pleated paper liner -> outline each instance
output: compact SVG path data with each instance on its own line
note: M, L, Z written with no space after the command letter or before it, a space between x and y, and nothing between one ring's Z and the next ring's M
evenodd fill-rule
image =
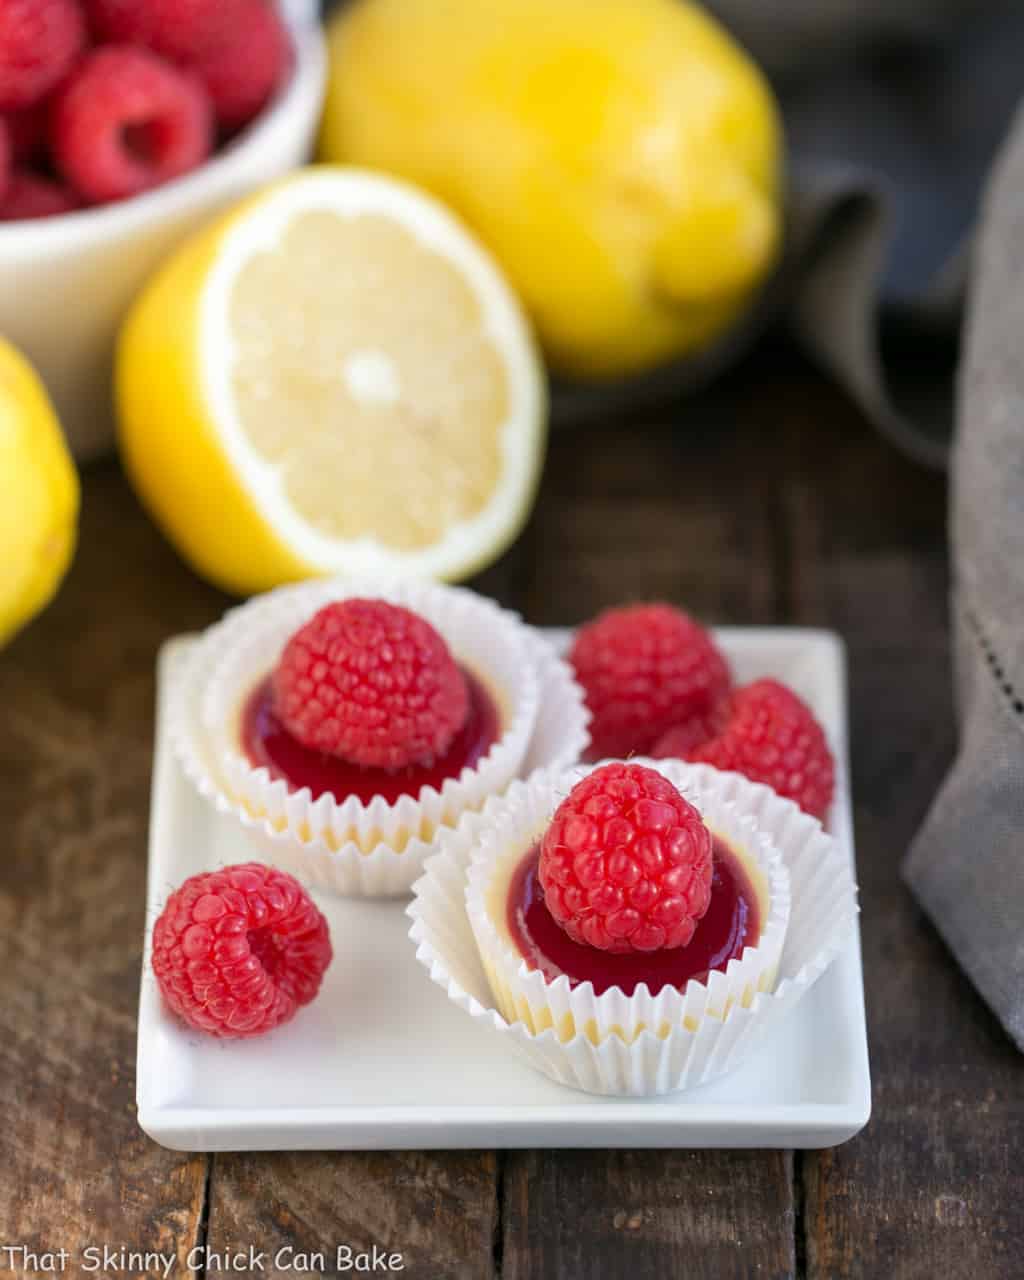
M589 983L570 990L567 978L551 983L520 960L513 969L480 921L478 885L470 885L471 864L526 853L581 770L543 774L490 801L456 832L443 834L440 853L428 861L409 910L418 958L455 1003L483 1025L498 1032L537 1069L561 1083L598 1094L645 1096L690 1088L728 1072L745 1060L830 965L853 929L857 911L855 885L845 856L819 823L767 788L736 775L673 761L640 761L664 772L703 813L711 826L762 868L777 905L770 902L760 943L706 983L691 982L683 992L668 989L653 996L643 988L628 998L615 988L596 998ZM474 922L483 937L482 947L474 933Z
M205 797L246 826L264 858L297 874L305 883L350 896L393 896L407 892L436 846L437 831L458 822L521 772L528 757L540 763L575 760L587 743L587 715L571 672L517 616L466 590L427 584L380 585L349 581L320 581L279 589L231 611L199 640L179 673L172 696L171 729L176 751L186 773ZM391 804L379 796L367 804L352 795L339 801L329 794L314 800L308 788L293 790L262 767L254 767L242 753L239 737L240 710L249 693L273 668L289 636L327 602L356 595L380 597L417 611L441 631L457 659L471 669L499 705L503 733L481 761L436 788L428 786Z

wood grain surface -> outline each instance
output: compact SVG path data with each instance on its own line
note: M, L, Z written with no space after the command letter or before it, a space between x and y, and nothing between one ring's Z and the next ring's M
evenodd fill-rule
M81 549L65 589L45 615L0 655L0 800L6 832L0 868L0 1099L5 1119L0 1176L0 1243L71 1252L99 1242L174 1253L179 1276L192 1246L327 1254L323 1275L338 1275L336 1244L399 1252L415 1280L610 1280L621 1277L840 1277L996 1280L1021 1274L1024 1186L1017 1150L1024 1139L1022 1063L898 880L898 863L955 749L945 606L944 482L898 459L818 377L784 351L765 352L708 395L668 409L556 436L534 518L515 548L473 584L541 624L574 623L627 598L666 597L718 623L798 622L838 628L849 643L857 835L875 1112L864 1134L829 1152L494 1152L250 1154L189 1157L162 1149L140 1134L133 1111L135 1018L142 931L155 652L167 635L208 625L228 603L182 565L143 514L111 461L86 472ZM0 1276L36 1273L0 1253ZM261 1274L296 1274L268 1260ZM127 1273L161 1275L153 1263Z

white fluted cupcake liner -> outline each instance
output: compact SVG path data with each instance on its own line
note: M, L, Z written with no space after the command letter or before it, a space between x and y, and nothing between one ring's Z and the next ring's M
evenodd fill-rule
M522 771L528 757L538 763L576 760L588 740L582 695L569 670L517 616L464 589L425 584L380 585L348 580L313 582L282 588L234 609L200 639L180 670L171 698L171 734L180 762L197 789L219 809L244 823L263 858L292 872L307 884L345 895L381 897L407 893L436 845L436 833L475 809ZM498 704L502 720L502 735L483 759L437 789L429 786L392 804L379 797L367 804L352 796L339 802L328 794L314 800L308 788L295 790L243 756L238 733L242 706L255 685L271 671L290 635L327 602L356 595L382 597L421 613L444 635L457 659L471 669Z
M780 953L741 972L747 954L734 961L735 985L726 973L653 998L643 987L630 999L615 989L595 998L588 983L569 992L567 978L551 984L520 961L511 975L502 957L492 955L493 939L484 931L485 964L470 916L477 916L469 883L471 862L502 855L516 843L521 857L581 769L560 778L549 771L525 784L515 784L441 839L441 851L428 861L409 910L418 959L454 1002L483 1025L499 1033L538 1070L561 1083L596 1094L647 1096L699 1086L739 1066L782 1020L832 963L851 934L857 913L855 884L845 855L818 822L769 789L737 775L672 761L640 761L662 771L701 809L712 827L756 860L780 865L788 875L788 920ZM509 986L499 997L488 978L488 968L497 975L496 987ZM510 844L502 849L497 831L508 831Z

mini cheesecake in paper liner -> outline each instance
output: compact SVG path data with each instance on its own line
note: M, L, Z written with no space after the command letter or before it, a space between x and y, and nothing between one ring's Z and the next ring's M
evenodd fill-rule
M566 664L514 615L464 589L424 584L387 585L324 581L280 589L231 611L202 637L177 674L172 701L172 737L186 774L220 811L231 813L253 833L266 859L294 873L306 883L348 895L391 896L408 892L429 854L436 851L436 834L501 791L532 761L567 764L578 757L588 741L582 695ZM382 796L365 804L354 795L339 801L328 793L314 800L308 788L294 789L263 767L254 767L242 752L239 730L242 708L253 687L273 669L288 638L326 603L356 595L382 598L409 608L426 618L443 635L457 660L471 670L498 705L502 728L499 738L477 764L446 780L439 789L429 786L389 804Z
M598 1094L645 1096L698 1086L737 1067L777 1025L834 960L852 931L857 913L855 885L844 855L819 823L763 785L702 765L640 760L669 778L743 859L748 871L757 868L769 895L759 943L703 983L692 979L683 992L668 987L652 997L643 985L629 998L616 987L596 997L589 982L571 989L566 977L552 982L526 964L499 934L484 894L489 868L524 855L542 833L556 806L585 770L547 771L525 783L518 783L441 838L441 852L428 861L409 910L418 958L451 999L473 1017L504 1036L536 1068L560 1083Z

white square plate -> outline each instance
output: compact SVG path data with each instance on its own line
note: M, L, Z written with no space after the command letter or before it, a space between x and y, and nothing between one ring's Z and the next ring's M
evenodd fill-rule
M538 1074L448 1000L415 960L404 901L348 900L316 895L330 925L336 955L318 998L289 1024L258 1040L225 1042L184 1029L163 1007L149 964L149 931L169 893L191 874L252 857L244 830L201 799L180 771L167 738L164 706L170 666L191 641L184 637L167 643L161 655L149 854L146 937L139 1014L137 1092L139 1124L152 1138L182 1150L491 1148L498 1147L826 1147L846 1141L865 1125L871 1108L859 934L771 1039L736 1072L695 1090L653 1099L596 1098L561 1086ZM852 859L844 656L839 638L822 630L725 628L716 635L740 682L766 674L784 679L809 703L825 727L837 758L837 795L829 825ZM566 632L551 632L552 643L565 645Z

